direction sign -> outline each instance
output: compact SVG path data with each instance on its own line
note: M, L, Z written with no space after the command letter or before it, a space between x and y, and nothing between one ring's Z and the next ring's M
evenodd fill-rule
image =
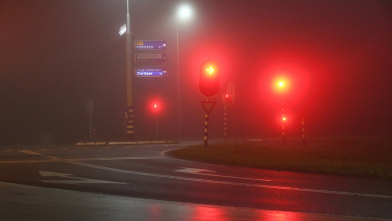
M166 62L167 60L167 55L165 54L136 54L135 57L135 61L138 62L143 62L141 63L150 62Z
M166 46L166 41L151 41L137 40L135 45L135 49L140 50L165 50L167 45Z
M165 67L136 67L136 76L139 77L162 77L167 75L167 68Z

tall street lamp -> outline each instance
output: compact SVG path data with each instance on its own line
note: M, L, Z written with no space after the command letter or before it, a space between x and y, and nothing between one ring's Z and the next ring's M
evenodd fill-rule
M176 22L177 26L176 32L177 40L177 88L178 94L177 98L178 108L178 139L180 142L181 138L181 112L180 93L180 80L179 61L179 25L180 21L184 21L189 20L192 16L192 10L190 6L188 5L181 5L178 9Z
M127 0L127 7L126 26L126 30L125 34L126 38L126 82L127 88L126 86L127 100L126 117L127 125L126 132L129 139L134 139L134 111L133 109L132 90L132 39L130 29L130 25L129 4L129 0Z

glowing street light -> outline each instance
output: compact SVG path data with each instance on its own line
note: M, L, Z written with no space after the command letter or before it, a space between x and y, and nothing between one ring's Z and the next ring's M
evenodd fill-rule
M176 27L177 47L177 88L178 94L177 98L178 108L178 136L179 142L181 139L181 111L180 92L180 80L179 61L179 25L180 21L184 21L188 20L192 17L193 13L191 6L184 4L180 6L179 7L177 13L176 23Z
M182 5L178 8L178 19L185 20L187 20L191 18L193 13L192 8L188 5L184 5L186 4Z

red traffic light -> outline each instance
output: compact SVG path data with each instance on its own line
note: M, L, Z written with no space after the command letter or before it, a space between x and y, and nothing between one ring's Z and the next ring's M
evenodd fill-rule
M223 101L224 105L230 106L233 105L234 102L233 97L231 94L227 93L223 94Z
M273 81L273 87L275 91L276 92L282 94L288 92L291 86L291 82L289 78L283 75L279 75L281 76L277 76Z
M149 107L149 111L156 114L160 113L162 110L162 102L157 100L152 100L154 101L150 101L148 105Z
M199 77L199 90L201 94L207 97L211 97L217 94L217 93L219 89L219 73L218 69L216 65L212 63L204 63L206 64L202 65Z

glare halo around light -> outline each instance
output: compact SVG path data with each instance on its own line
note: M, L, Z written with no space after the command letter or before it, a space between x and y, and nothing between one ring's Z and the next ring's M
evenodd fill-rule
M274 91L277 93L287 93L289 91L290 87L290 80L286 75L282 74L281 74L277 76L276 76L272 83Z
M181 5L178 10L178 18L181 20L187 20L191 18L192 16L192 8L188 5Z

